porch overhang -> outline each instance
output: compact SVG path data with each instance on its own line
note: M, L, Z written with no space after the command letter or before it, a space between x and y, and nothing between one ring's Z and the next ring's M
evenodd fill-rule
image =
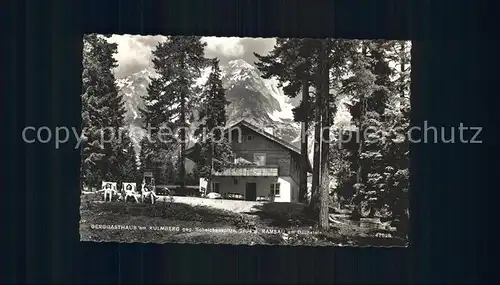
M214 171L212 176L219 177L279 177L279 166L257 166L251 165L253 166L241 166L228 168L223 170L224 171L218 172Z

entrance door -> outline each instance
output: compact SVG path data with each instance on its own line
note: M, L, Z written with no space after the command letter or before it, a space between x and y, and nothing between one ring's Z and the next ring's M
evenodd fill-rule
M257 196L256 193L256 183L248 183L246 184L246 188L245 199L248 201L256 201Z

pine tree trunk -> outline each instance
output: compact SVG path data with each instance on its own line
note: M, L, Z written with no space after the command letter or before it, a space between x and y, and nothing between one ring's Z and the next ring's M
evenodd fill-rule
M320 150L321 142L321 96L319 90L316 90L315 107L315 133L313 161L312 186L311 200L310 201L309 207L315 215L319 212L319 195L320 173L320 168L321 148Z
M186 124L186 108L185 104L186 96L186 90L187 86L182 86L182 90L180 95L181 99L180 106L180 124L181 128L180 133L181 140L180 145L180 158L179 156L180 161L179 165L180 169L179 168L180 180L180 186L183 191L185 190L185 181L186 177L185 172L185 158L184 158L186 147L186 134L185 130ZM181 68L184 69L184 63L182 58L181 61Z
M374 218L375 216L375 212L376 212L374 207L373 206L369 206L369 210L368 217L370 218Z
M305 115L303 122L301 122L301 151L302 159L300 171L299 196L299 202L307 201L307 177L309 161L308 156L308 133L307 135L308 127L308 116L307 116L309 109L309 84L308 80L304 77L302 84L302 102L303 108Z
M361 184L363 183L362 174L363 171L362 166L362 161L360 157L363 151L363 140L361 138L360 140L358 146L358 152L357 150L358 158L357 157L358 166L356 176L356 183ZM361 127L362 123L362 118L361 116L359 124L359 127L360 139L362 131Z
M321 75L321 88L320 93L323 100L322 111L321 156L321 169L320 202L319 225L321 229L326 230L329 228L329 181L330 183L329 174L329 157L330 124L330 114L329 77L329 70L327 62L327 53L326 44L323 40L320 53Z
M212 142L209 150L207 162L209 166L209 173L207 179L207 185L206 194L210 193L212 190L212 181L213 163L213 154L214 146Z

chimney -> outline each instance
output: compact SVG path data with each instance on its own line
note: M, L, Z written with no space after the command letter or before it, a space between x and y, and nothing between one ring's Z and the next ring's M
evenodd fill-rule
M274 131L273 127L265 127L264 130L265 132L270 134L273 135L274 135Z

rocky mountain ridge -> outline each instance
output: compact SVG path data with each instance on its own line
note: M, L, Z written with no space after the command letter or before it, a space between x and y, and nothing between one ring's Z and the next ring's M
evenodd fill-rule
M290 142L300 149L300 124L293 121L292 109L300 102L300 96L292 99L285 95L275 79L262 79L260 70L243 60L239 59L231 61L226 65L221 66L223 84L226 89L226 97L230 103L227 109L228 125L244 119L259 127L269 127L279 131L274 134L284 140ZM145 132L142 127L143 122L138 109L144 105L142 97L147 96L147 88L151 79L157 76L153 68L149 67L141 71L117 80L117 86L124 99L127 112L125 120L130 127L130 135L137 147ZM339 111L335 119L336 123L345 124L349 121L349 116L343 104L339 104ZM206 81L210 72L210 68L206 68L195 85L202 86ZM311 159L313 147L310 142L309 151ZM309 140L312 142L312 132Z

